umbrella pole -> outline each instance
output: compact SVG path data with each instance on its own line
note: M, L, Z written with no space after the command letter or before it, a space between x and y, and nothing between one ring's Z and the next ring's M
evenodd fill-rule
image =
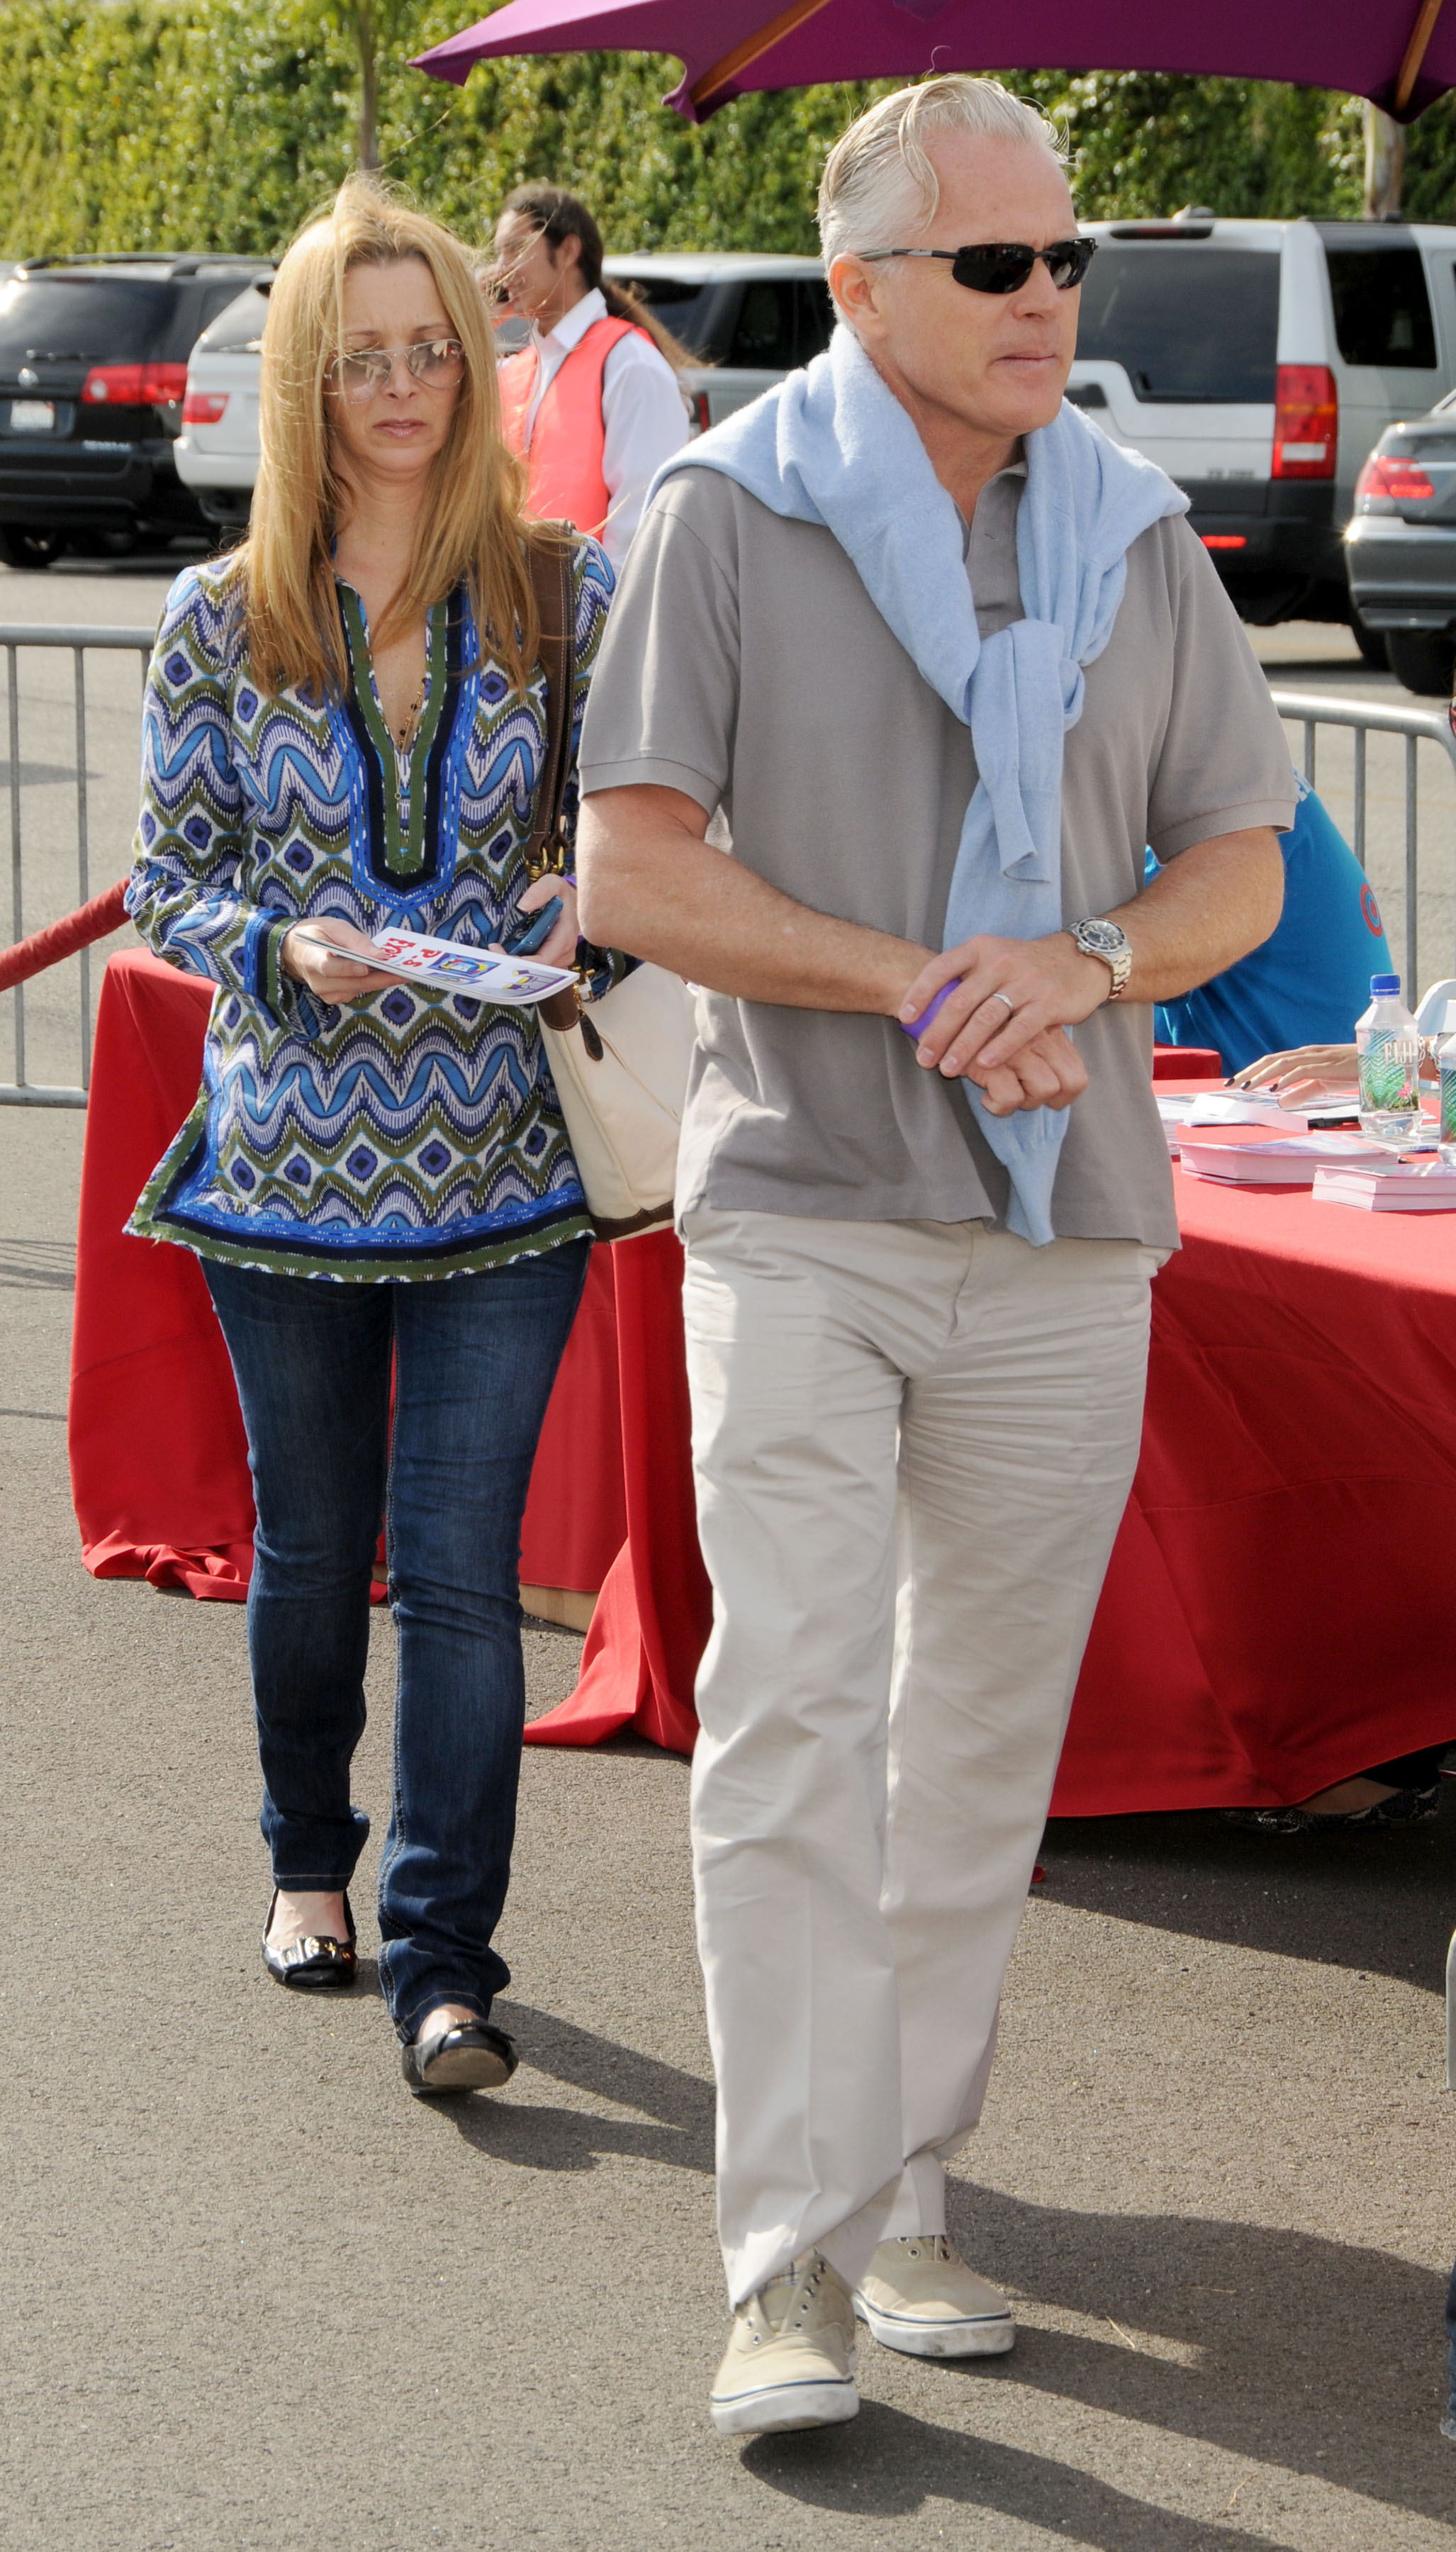
M798 27L827 5L827 0L795 0L693 82L689 94L696 110L709 106L716 94ZM1435 9L1439 8L1441 0L1434 0ZM1433 0L1424 0L1429 10Z
M1443 0L1423 0L1401 63L1394 98L1394 109L1397 116L1403 114L1409 100L1443 5Z

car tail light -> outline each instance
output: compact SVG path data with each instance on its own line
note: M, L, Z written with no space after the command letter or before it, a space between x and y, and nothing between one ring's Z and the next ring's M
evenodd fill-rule
M1231 534L1202 534L1200 538L1204 547L1210 550L1241 550L1247 546L1247 536Z
M81 392L82 402L132 406L162 405L183 401L186 388L186 365L170 363L97 365L88 372Z
M1273 477L1278 479L1330 479L1335 476L1338 427L1338 391L1331 370L1322 366L1286 365L1278 367L1273 465Z
M693 423L699 433L708 431L712 423L708 393L704 390L699 390L692 395L691 406Z
M1424 470L1409 458L1376 453L1367 460L1356 482L1355 502L1384 499L1398 503L1429 501L1435 494L1434 485Z
M182 415L184 424L197 425L214 425L220 422L228 406L228 394L188 388L184 399Z

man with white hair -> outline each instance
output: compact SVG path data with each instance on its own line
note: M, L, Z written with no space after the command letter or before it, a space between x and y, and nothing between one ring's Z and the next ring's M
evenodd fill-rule
M937 2357L1009 2349L1011 2310L947 2238L944 2166L976 2126L991 2062L998 2004L1088 1630L1138 1451L1152 1272L1177 1242L1168 1156L1151 1090L1151 1008L1227 967L1274 928L1296 782L1264 681L1171 482L1063 403L1087 263L1054 129L993 81L954 76L880 101L840 139L823 175L819 220L840 325L828 353L668 465L622 579L585 720L578 851L584 926L702 987L677 1184L701 1533L715 1599L691 1793L698 1928L719 2095L719 2223L734 2320L710 2408L724 2433L813 2425L853 2416L855 2316L891 2349ZM1143 890L1145 844L1164 865Z

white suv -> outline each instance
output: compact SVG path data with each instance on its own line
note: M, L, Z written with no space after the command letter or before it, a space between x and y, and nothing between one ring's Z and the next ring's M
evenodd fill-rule
M1115 440L1156 460L1192 496L1192 519L1245 618L1260 625L1294 617L1348 618L1368 655L1381 662L1384 641L1361 625L1349 599L1343 545L1360 468L1389 423L1430 405L1456 383L1456 227L1223 219L1196 210L1169 220L1087 224L1099 249L1083 287L1078 352L1067 393Z
M227 306L196 342L188 366L181 426L173 451L178 475L190 489L208 522L221 529L240 532L246 525L259 462L259 401L261 336L272 276L264 274Z
M786 372L806 363L828 343L833 313L820 262L806 257L683 254L609 257L606 271L631 283L697 361L680 375L694 431L700 431L755 397ZM260 342L270 278L264 275L229 306L198 340L189 365L181 430L174 448L177 469L211 524L235 532L246 526L259 458L259 389Z

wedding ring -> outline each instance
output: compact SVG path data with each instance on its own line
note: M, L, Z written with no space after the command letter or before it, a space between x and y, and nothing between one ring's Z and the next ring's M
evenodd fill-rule
M1015 1006L1002 992L996 991L987 997L1003 1003L1007 1009L1010 1015L1015 1016Z

